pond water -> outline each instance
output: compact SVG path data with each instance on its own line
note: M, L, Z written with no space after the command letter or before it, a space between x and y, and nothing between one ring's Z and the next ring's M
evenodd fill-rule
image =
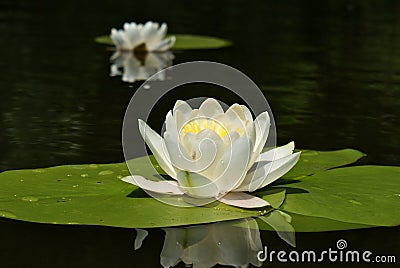
M0 67L0 171L15 169L43 167L65 164L122 162L121 129L125 108L140 82L129 84L121 81L121 77L109 77L111 52L104 46L94 43L94 37L109 33L111 27L121 27L123 22L134 20L140 22L151 20L169 23L169 32L211 35L232 40L235 46L216 50L174 52L173 64L196 60L217 61L234 67L244 72L261 87L273 110L277 125L278 145L294 140L297 148L325 150L345 148L355 148L368 154L359 164L400 165L400 116L400 2L394 1L273 1L104 1L23 1L2 0L0 4L0 47L3 52ZM87 226L76 227L35 224L0 219L0 267L158 267L164 236L164 230L152 230L139 251L132 250L135 230ZM345 239L352 248L375 250L376 254L400 256L400 229L396 227L336 232L297 234L298 249L326 249L334 246L338 239ZM161 101L158 108L150 117L150 125L160 130L166 112L177 97L212 96L223 99L225 93L214 88L201 87L177 91ZM260 232L263 243L276 250L291 248L273 232ZM275 263L272 267L285 267L290 265Z

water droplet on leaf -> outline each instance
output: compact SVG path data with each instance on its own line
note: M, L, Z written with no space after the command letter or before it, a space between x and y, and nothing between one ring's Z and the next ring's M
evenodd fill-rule
M357 205L362 205L362 203L355 200L347 200L351 203Z
M35 202L39 200L39 198L32 196L25 196L21 198L22 201L33 202Z
M109 170L105 170L101 171L97 174L100 175L110 175L114 173L113 171Z
M32 171L32 172L37 173L43 173L46 171L43 169L35 169L33 170Z
M0 211L0 217L15 219L18 217L14 214L8 211Z

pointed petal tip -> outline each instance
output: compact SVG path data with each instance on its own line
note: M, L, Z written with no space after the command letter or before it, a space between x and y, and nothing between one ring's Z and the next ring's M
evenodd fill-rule
M178 185L176 181L163 180L159 181L154 181L150 180L138 175L134 175L132 176L128 176L121 179L123 181L134 185L144 190L150 191L155 193L171 195L181 195L185 194L183 192Z
M295 142L293 141L290 142L286 145L290 147L288 148L291 148L291 150L294 150L295 146Z
M124 177L120 180L125 182L127 183L134 184L132 185L137 185L134 180L133 177L134 176L128 176Z
M295 160L297 161L301 154L301 151L297 152L296 152L292 154L293 159L294 158L298 158Z
M263 207L270 206L270 203L263 199L246 193L240 192L230 192L224 196L219 199L219 201L228 205L244 208L259 208Z

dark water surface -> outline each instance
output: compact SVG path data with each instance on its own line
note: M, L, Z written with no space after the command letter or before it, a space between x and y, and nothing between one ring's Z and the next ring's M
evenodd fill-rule
M233 40L234 46L219 50L175 52L174 64L194 60L207 60L225 63L244 72L262 87L275 115L279 144L294 140L298 148L326 150L352 147L367 153L361 164L400 165L400 8L400 1L62 1L27 1L1 0L0 5L0 46L1 50L0 71L0 171L77 163L99 163L122 162L121 133L122 120L126 106L139 83L131 85L121 81L120 77L109 77L109 58L112 53L103 46L93 42L94 37L108 33L111 27L121 27L124 21L144 22L150 19L168 23L169 32L212 35ZM57 226L25 223L0 219L0 267L158 267L163 240L163 230L152 230L141 251L133 252L134 230L116 228ZM396 255L400 262L400 228L376 228L355 231L297 234L297 241L299 249L325 249L334 245L342 237L354 248L374 250L377 254ZM161 102L150 124L160 130L165 112L172 104L173 96ZM263 243L275 249L288 248L274 233L262 232ZM208 95L223 98L218 92L205 89L204 92L188 91L175 93L184 97ZM276 263L264 266L283 266ZM393 213L400 213L395 207Z

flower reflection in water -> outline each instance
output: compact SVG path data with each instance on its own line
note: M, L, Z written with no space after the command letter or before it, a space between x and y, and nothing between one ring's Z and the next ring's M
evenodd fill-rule
M212 267L218 264L236 267L247 267L251 264L259 268L263 263L257 259L257 253L263 250L263 246L257 221L251 218L237 220L220 222L215 223L182 227L176 227L164 228L165 234L165 238L162 251L160 255L160 263L164 268L176 266L182 261L187 266L199 267L204 268ZM266 223L278 232L278 235L291 245L294 245L294 230L290 223L290 216L282 212L276 210L269 214L259 218L262 223ZM137 235L135 241L135 249L139 249L143 241L147 235L147 232L141 229L137 229Z
M171 67L174 57L173 53L169 52L157 53L146 52L142 53L129 52L121 51L116 51L110 58L111 63L110 72L110 76L118 76L122 75L122 81L132 83L136 81L145 80L160 71L167 67ZM164 72L156 77L155 76L155 80L165 80L165 72Z

